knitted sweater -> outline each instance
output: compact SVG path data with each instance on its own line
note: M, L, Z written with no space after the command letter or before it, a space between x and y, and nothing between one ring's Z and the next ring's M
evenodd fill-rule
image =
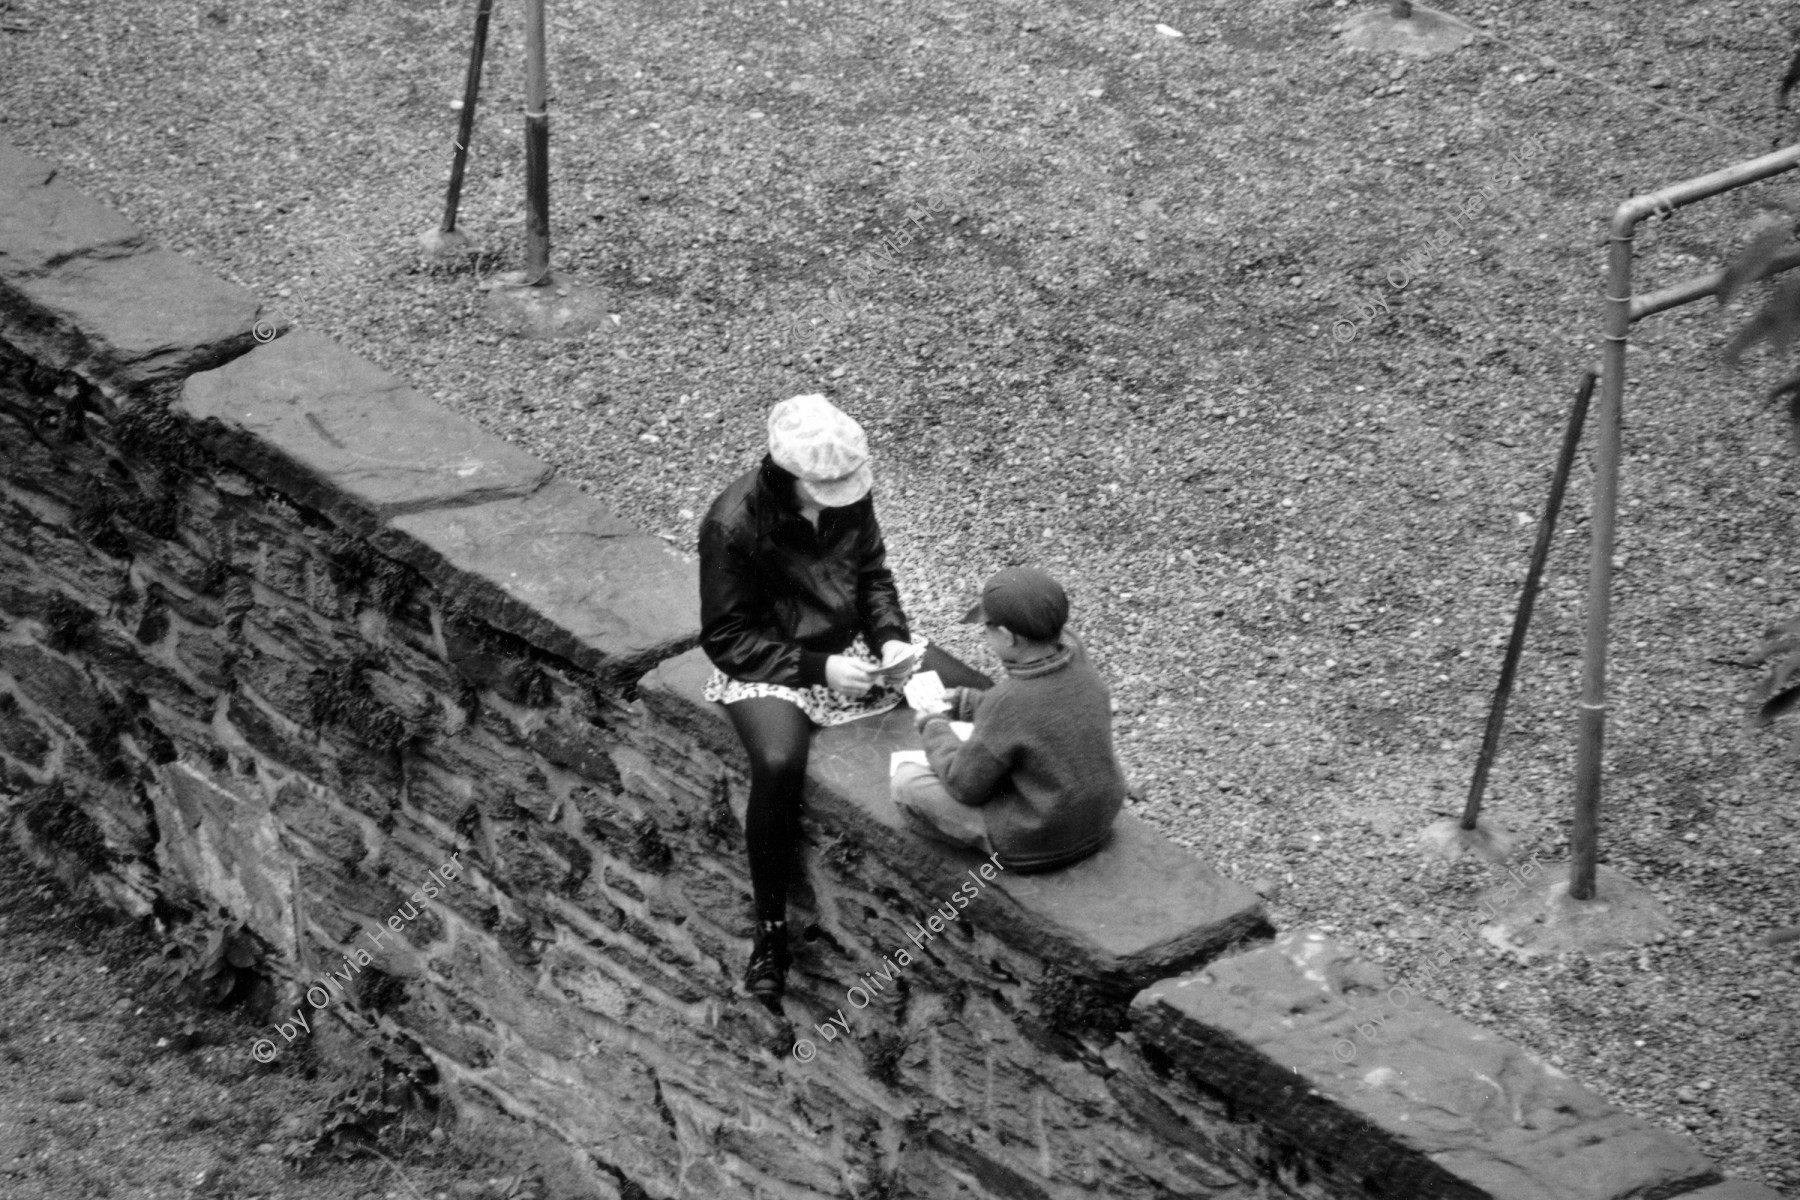
M964 804L983 807L988 835L1002 864L1009 869L1044 870L1078 861L1101 847L1125 798L1126 782L1112 750L1110 691L1073 635L1065 634L1055 654L1028 664L1005 664L1006 677L991 690L957 689L952 713L921 716L918 723L930 765L952 797ZM974 722L969 740L961 741L948 724L950 718Z

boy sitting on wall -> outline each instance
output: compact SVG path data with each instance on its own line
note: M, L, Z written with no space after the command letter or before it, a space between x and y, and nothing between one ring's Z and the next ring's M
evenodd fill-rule
M988 645L1004 664L1005 678L991 689L956 688L935 705L920 692L918 724L930 767L904 762L893 775L892 796L913 829L927 837L994 855L1007 870L1040 871L1070 865L1096 852L1105 842L1128 789L1112 746L1110 692L1076 638L1064 630L1070 606L1061 585L1037 568L1011 568L992 575L963 621L982 623ZM971 721L974 728L964 742L950 726L951 719Z

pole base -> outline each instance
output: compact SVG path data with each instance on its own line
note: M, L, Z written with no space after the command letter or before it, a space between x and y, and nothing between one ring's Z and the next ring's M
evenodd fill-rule
M1479 34L1474 27L1451 15L1414 3L1408 17L1395 17L1388 8L1359 13L1347 19L1339 31L1345 45L1351 49L1395 53L1411 58L1424 59L1452 52L1474 40Z
M616 328L617 323L608 312L608 294L552 272L537 284L527 284L524 271L502 274L483 286L487 291L485 308L496 325L520 336L547 339L577 338Z
M1436 822L1420 832L1418 839L1421 852L1427 860L1454 861L1466 855L1472 855L1495 865L1504 865L1514 859L1519 837L1500 826L1478 820L1473 830L1462 829L1460 818L1447 818Z
M1675 926L1658 900L1647 889L1607 866L1596 866L1595 899L1580 902L1569 897L1569 863L1534 863L1529 870L1521 869L1516 879L1482 894L1480 902L1493 918L1484 931L1489 941L1526 962L1544 955L1572 951L1594 954L1629 951L1675 933Z
M421 234L418 240L420 247L429 258L444 260L463 258L475 253L476 248L467 236L459 230L446 231L439 228L433 228Z

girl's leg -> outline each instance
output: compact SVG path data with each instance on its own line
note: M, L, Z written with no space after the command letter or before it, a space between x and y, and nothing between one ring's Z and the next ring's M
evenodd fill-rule
M784 922L799 825L799 814L812 729L811 719L794 703L774 697L758 697L724 706L750 758L751 786L746 810L745 835L758 924Z
M968 687L979 689L991 688L995 684L992 679L948 654L934 642L927 647L920 661L919 671L937 671L945 688Z

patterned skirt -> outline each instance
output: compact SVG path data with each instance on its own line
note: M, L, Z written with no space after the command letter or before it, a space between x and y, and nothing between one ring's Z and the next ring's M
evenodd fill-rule
M862 697L850 697L823 684L801 688L732 679L715 667L704 688L704 698L710 702L727 704L751 698L772 697L783 699L800 707L814 723L820 726L831 726L889 711L899 705L905 697L899 689L878 684ZM864 638L860 636L842 655L865 665L880 666L880 657L869 649ZM922 651L930 644L925 637L915 634L910 641Z

